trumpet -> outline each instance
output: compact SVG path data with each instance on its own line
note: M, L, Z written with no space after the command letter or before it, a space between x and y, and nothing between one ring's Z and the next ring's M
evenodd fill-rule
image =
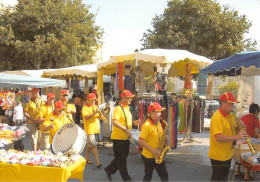
M105 114L109 113L110 112L110 108L108 107L104 107L106 108L101 109L99 112L100 119L103 120L107 125L108 123L108 121L104 115Z

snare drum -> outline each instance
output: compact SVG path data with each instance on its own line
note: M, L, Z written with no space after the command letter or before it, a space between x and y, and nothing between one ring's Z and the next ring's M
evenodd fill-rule
M87 138L85 131L82 129L77 125L73 123L68 123L64 125L56 132L56 133L53 139L53 145L52 145L54 153L56 153L60 152L64 154L66 154L73 155L82 153L82 152L84 149L86 144Z

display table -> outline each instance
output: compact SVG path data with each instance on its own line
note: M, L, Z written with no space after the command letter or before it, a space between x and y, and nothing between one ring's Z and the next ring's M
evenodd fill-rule
M65 168L50 167L36 166L23 165L19 164L14 164L0 163L0 181L53 181L66 182L68 178L74 178L83 181L83 174L86 162L85 158L80 158L78 161L69 166Z
M238 140L236 145L234 149L234 158L236 162L241 163L241 154L243 153L250 152L250 149L245 139L240 139L242 140ZM252 138L251 141L257 153L258 152L259 154L260 150L260 138Z

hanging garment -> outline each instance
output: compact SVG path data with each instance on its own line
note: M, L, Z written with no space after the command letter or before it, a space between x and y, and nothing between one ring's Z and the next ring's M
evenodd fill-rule
M181 133L185 132L186 128L186 125L184 117L184 102L182 101L183 102L179 102L179 115L180 121L178 129L179 132Z
M167 89L168 72L168 71L171 66L171 64L167 63L169 64L165 64L167 65L165 66L159 63L156 63L156 72L157 70L156 79L156 83L159 90L166 91Z
M130 90L132 90L131 85L131 76L130 78L131 73L131 69L132 69L131 65L125 65L125 72L124 81L124 85L125 89L132 91Z
M116 64L116 72L115 79L114 90L114 94L118 100L119 98L119 93L118 80L118 64Z
M110 94L113 95L114 95L114 89L115 85L114 87L115 83L115 78L116 74L111 74L111 78L110 87Z
M145 72L141 69L139 69L139 77L140 85L139 83L140 86L138 91L137 89L137 98L141 97L143 93L147 93L146 85L145 80Z
M119 91L121 91L125 90L124 87L123 72L123 62L119 62L118 65L118 83Z

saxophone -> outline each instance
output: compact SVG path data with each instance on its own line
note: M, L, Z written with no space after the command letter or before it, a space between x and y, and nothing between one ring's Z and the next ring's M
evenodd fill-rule
M166 141L166 137L167 133L168 125L166 121L162 120L165 125L165 126L161 140L160 139L158 150L162 151L161 152L161 154L158 158L157 156L154 157L156 164L161 164L165 158L167 153L170 149L170 147L165 143Z
M246 128L245 127L244 123L241 122L241 119L234 114L234 118L236 122L238 125L239 131L244 130L244 132ZM247 136L246 139L246 141L249 147L251 154L253 155L257 153L254 147L253 146L253 145L249 136Z

